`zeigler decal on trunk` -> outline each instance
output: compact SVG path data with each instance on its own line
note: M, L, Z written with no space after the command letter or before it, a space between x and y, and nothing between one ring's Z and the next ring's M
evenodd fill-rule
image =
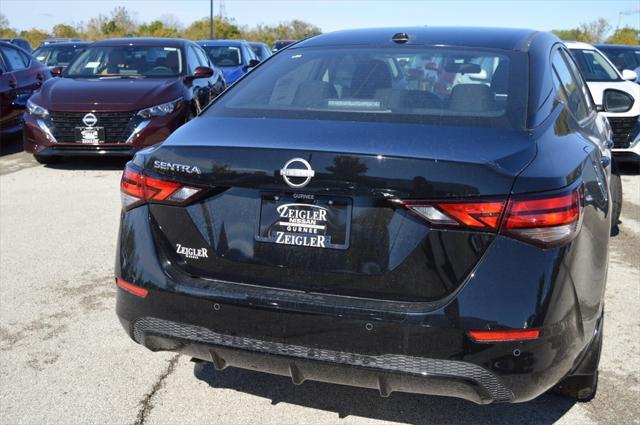
M275 242L281 244L316 247L324 248L328 241L328 237L324 235L326 229L327 209L321 206L305 204L286 204L276 207L280 218L278 224L283 231L276 231L276 237Z
M207 249L205 248L191 248L183 246L180 244L176 244L176 253L184 256L188 258L193 259L208 258Z

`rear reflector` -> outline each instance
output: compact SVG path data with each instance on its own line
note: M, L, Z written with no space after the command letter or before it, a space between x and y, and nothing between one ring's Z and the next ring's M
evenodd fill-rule
M434 201L397 200L395 202L434 226L485 231L503 234L547 248L560 245L573 239L580 229L583 201L582 187L578 188L570 192L532 195L515 195L510 198L485 200L479 199L450 201L446 200Z
M540 334L540 329L527 329L525 330L478 330L468 331L468 334L471 339L476 342L489 342L512 341L516 341L537 339Z
M116 285L126 291L132 293L132 294L143 298L147 296L148 292L148 290L144 288L131 284L122 280L123 279L116 278Z
M183 185L179 183L171 181L159 179L144 175L141 170L128 163L122 175L121 184L121 197L123 208L130 208L146 202L159 202L175 204L182 204L190 200L202 191L202 189Z

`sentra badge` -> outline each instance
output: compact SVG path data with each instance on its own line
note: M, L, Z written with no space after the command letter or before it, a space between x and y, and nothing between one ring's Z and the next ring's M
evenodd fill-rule
M184 246L180 244L176 244L176 253L184 256L188 258L193 259L208 258L207 248L192 248Z
M191 174L201 174L201 170L196 166L183 164L173 163L156 160L155 159L153 167L158 169L168 171L181 172Z

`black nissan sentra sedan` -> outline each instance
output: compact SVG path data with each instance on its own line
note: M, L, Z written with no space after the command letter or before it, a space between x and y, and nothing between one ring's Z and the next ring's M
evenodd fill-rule
M150 349L176 351L224 369L227 365L289 376L295 384L313 380L378 389L382 397L396 391L458 397L478 403L527 401L553 388L583 402L595 396L603 325L603 303L611 223L609 127L596 111L584 82L564 44L550 33L506 29L406 28L335 32L302 41L257 67L196 118L172 134L163 144L140 151L125 169L121 183L123 207L116 264L117 314L130 337Z

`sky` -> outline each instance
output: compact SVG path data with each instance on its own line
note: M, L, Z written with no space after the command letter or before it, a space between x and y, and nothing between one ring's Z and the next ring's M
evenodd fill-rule
M543 30L574 28L583 22L589 22L604 16L614 28L618 25L640 28L640 2L636 0L568 0L494 1L472 0L467 1L387 0L278 0L214 0L214 10L217 15L221 3L225 3L226 17L235 18L237 24L252 26L259 23L273 24L294 19L301 19L317 25L325 32L351 28L397 26L431 25L519 27ZM0 12L8 18L11 27L22 29L38 28L49 30L57 23L75 24L85 22L101 13L107 15L115 6L125 6L131 11L138 22L147 22L172 14L184 25L209 15L209 0L0 0Z

